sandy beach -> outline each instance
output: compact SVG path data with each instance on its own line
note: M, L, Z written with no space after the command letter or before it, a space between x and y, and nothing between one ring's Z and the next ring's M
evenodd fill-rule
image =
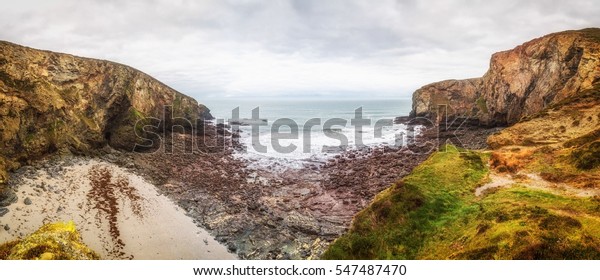
M74 221L86 245L97 252L104 259L235 259L236 255L229 253L226 247L220 244L207 232L196 225L190 217L167 197L159 194L154 186L135 174L113 164L94 159L73 158L62 161L44 164L42 169L27 168L17 174L12 187L17 191L18 201L8 207L9 212L0 219L0 243L20 238L35 231L44 224L57 221Z

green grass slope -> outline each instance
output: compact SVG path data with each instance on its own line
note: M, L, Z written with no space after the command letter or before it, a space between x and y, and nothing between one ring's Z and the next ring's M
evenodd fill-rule
M336 240L323 255L323 259L600 259L600 202L592 198L578 198L561 196L542 191L517 186L498 190L480 197L474 196L474 190L487 180L489 154L481 152L458 150L452 146L448 146L442 151L435 153L406 177L378 195L369 207L357 214L348 233Z

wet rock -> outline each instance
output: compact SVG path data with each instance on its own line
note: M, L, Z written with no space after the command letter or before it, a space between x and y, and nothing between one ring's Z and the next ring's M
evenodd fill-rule
M309 234L319 234L320 228L317 220L312 217L305 215L303 215L293 210L284 220L285 224L292 229L298 231Z
M17 196L14 191L13 191L9 189L3 189L1 190L0 191L0 207L4 207L8 206L13 203L17 201Z
M5 208L0 208L0 217L1 217L8 213L9 211L9 209Z
M234 252L235 253L237 249L237 246L233 243L231 242L227 244L227 248L230 252Z

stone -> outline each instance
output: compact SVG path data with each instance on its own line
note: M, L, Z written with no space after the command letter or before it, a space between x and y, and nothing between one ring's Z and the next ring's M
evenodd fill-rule
M317 220L312 217L305 215L303 215L295 211L293 211L285 217L284 221L287 225L289 227L294 230L309 234L320 234L320 228Z
M236 252L237 248L237 247L233 242L229 242L227 245L228 250L231 252Z
M24 199L24 204L26 205L30 205L32 204L32 200L28 197Z
M13 203L17 201L17 196L14 191L13 191L9 189L3 189L1 190L0 191L0 207L4 207L8 206Z
M9 231L10 230L10 226L7 224L4 225L4 230Z
M1 217L8 213L9 211L9 209L5 208L0 208L0 217Z

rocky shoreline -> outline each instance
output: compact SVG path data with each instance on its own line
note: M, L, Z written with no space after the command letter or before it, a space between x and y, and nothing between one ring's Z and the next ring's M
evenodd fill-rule
M114 151L106 156L116 162L130 166L139 174L152 180L162 193L174 200L202 227L207 229L218 240L243 259L318 259L329 244L347 230L354 215L367 206L375 195L409 173L415 167L428 157L431 147L414 145L409 149L378 148L374 147L344 152L325 162L306 162L302 168L296 169L292 168L276 171L272 168L249 167L250 162L234 157L232 147L217 151L208 152L202 148L194 153L185 153L185 147L190 147L192 139L187 135L176 135L175 142L165 143L174 150L172 155L163 152L130 154ZM469 146L481 145L493 130L471 127L464 141ZM438 141L438 136L434 128L424 130L419 141ZM228 140L218 138L229 134L219 130L217 135L209 135L209 139L199 139L202 143Z
M411 142L409 148L370 147L343 152L324 162L306 162L302 168L290 168L276 171L272 168L250 166L250 162L234 156L237 136L231 134L221 127L217 129L206 123L206 131L215 131L202 137L193 137L188 134L175 134L165 137L164 148L152 153L128 153L105 147L98 159L114 164L142 177L156 186L159 192L172 200L190 216L198 226L205 229L229 250L243 259L318 259L332 241L347 231L354 215L367 206L375 195L403 177L430 155L432 145L416 145L420 143L442 144L444 138L435 127L422 129L418 138ZM458 137L469 135L463 141L472 147L485 143L485 139L493 130L472 127ZM36 167L47 167L53 170L51 160ZM223 148L215 148L216 143L228 143ZM189 150L195 140L198 150ZM32 167L24 167L19 170L28 170Z

